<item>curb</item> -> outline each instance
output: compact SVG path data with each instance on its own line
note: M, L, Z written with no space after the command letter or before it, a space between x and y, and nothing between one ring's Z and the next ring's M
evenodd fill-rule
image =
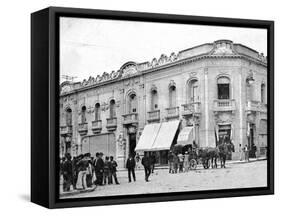
M95 191L95 190L97 187L97 185L96 185L93 187L82 190L75 190L68 192L63 192L60 194L60 198L66 197L68 196L80 194L85 193L91 192Z

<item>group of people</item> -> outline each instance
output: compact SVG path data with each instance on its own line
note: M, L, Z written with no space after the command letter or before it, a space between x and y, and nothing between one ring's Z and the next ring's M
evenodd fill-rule
M66 153L64 158L62 158L60 166L60 171L63 178L63 191L70 191L72 185L74 189L81 190L92 187L94 183L96 185L112 184L114 178L115 184L119 184L117 176L117 162L115 161L113 156L103 158L103 153L101 152L96 153L96 158L92 157L90 153L82 154L76 157L72 158L70 154Z
M177 173L186 172L188 171L190 167L189 162L189 152L187 151L186 150L185 154L179 153L177 153L170 151L168 155L169 173Z
M135 181L136 181L135 169L140 167L139 164L141 163L143 165L145 174L145 181L148 182L150 174L154 172L154 171L156 160L155 154L151 154L145 153L143 157L141 158L137 152L135 158L133 154L130 154L130 155L126 162L126 167L128 171L128 181L131 182L133 177L134 182Z
M243 161L249 162L250 154L250 150L248 146L249 145L245 145L243 148L241 144L239 144L239 149L240 161L245 160ZM251 157L253 157L258 158L258 154L256 145L253 145L251 149L252 154Z

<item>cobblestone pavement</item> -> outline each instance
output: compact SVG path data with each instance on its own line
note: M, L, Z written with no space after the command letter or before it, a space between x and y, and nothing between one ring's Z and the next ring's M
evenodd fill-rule
M204 190L237 188L260 187L267 185L267 160L258 161L247 163L227 163L225 169L218 168L216 169L204 169L198 166L197 170L186 173L169 174L167 169L157 169L150 177L150 182L144 182L144 170L136 170L136 182L128 183L127 172L123 171L118 172L118 178L121 185L111 185L99 186L93 191L85 193L74 194L66 196L63 198L94 197L98 196L117 195L140 194L168 192L191 191Z

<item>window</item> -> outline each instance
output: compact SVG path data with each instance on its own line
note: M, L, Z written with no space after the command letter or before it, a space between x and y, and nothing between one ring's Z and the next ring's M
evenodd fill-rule
M95 108L95 121L100 120L100 104L98 103L96 103Z
M169 106L170 108L175 107L176 107L176 88L173 84L171 87L170 85L169 92Z
M264 82L261 86L261 103L265 103L265 85Z
M151 108L152 112L153 110L157 110L158 108L158 95L157 90L152 90L151 93Z
M86 106L83 106L81 110L81 123L86 123Z
M191 103L196 102L200 101L199 100L199 94L198 85L198 81L197 79L193 79L190 81L189 82L187 86L187 102Z
M72 126L72 111L69 107L67 110L66 108L66 126Z
M137 98L135 94L133 93L134 94L130 94L129 97L129 102L128 106L129 104L128 110L129 108L129 113L136 113L137 111Z
M115 111L116 107L115 104L115 100L111 100L110 103L110 118L112 118L116 117L116 109Z
M218 94L218 99L230 99L230 81L228 77L222 77L218 78L217 82Z

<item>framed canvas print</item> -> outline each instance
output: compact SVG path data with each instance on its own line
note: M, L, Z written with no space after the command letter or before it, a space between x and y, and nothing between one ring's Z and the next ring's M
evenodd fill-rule
M274 194L274 143L273 139L274 111L274 21L268 21L129 12L51 7L31 14L31 51L32 115L31 172L31 201L49 208L167 201L270 194Z

